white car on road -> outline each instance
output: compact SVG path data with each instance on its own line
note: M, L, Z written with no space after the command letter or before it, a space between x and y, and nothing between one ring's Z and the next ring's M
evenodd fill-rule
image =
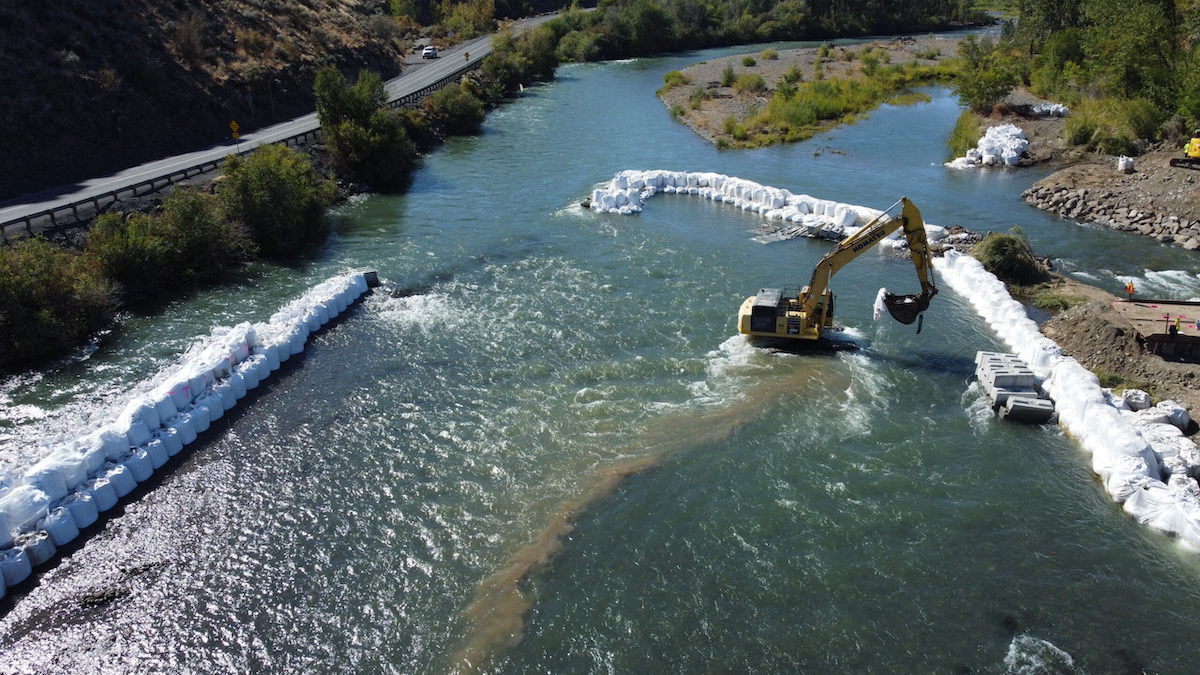
M438 58L438 49L435 47L430 45L423 48L421 55L423 59Z

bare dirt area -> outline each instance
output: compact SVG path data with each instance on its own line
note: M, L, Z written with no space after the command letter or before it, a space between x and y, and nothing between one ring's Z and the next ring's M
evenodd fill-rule
M1089 286L1064 280L1064 293L1089 297L1088 301L1056 315L1042 326L1043 333L1058 343L1066 353L1094 372L1108 371L1124 378L1131 386L1149 391L1156 400L1174 400L1193 412L1200 411L1200 365L1168 361L1147 352L1138 339L1133 325L1114 309L1112 303L1119 299Z
M839 47L830 49L827 56L821 56L819 47L778 51L775 59L765 58L761 52L754 52L697 63L680 71L688 82L660 93L660 97L669 108L685 111L678 119L702 137L715 144L722 140L731 145L735 143L733 137L724 131L724 122L729 116L744 122L767 103L771 92L783 80L784 74L794 67L802 74L802 82L817 79L817 64L820 64L821 77L828 79L846 78L861 72L863 63L856 56L866 50L874 50L883 62L895 64L915 62L921 65L931 65L942 59L954 57L959 39L939 37L905 37L868 43L851 48ZM732 87L721 85L722 73L730 65L736 75L750 73L761 75L769 91L756 93L738 92ZM693 96L699 88L708 96L695 102ZM755 60L755 66L745 66L742 61L748 56Z

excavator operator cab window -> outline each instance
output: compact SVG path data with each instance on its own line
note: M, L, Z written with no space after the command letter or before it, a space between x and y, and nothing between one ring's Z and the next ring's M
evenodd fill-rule
M779 305L783 295L783 289L779 288L761 289L755 298L751 311L751 331L772 333L776 332L776 323Z

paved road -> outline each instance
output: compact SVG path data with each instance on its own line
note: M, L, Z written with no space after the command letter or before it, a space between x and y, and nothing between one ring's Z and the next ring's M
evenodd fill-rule
M26 195L0 203L0 230L6 231L25 218L52 209L66 208L153 179L169 175L209 162L219 162L234 150L244 151L318 129L319 125L315 112L243 135L238 144L229 143L154 161L107 176L99 177ZM390 102L431 85L466 65L479 61L492 52L491 36L484 36L445 51L437 58L420 63L420 56L407 65L403 74L386 82L385 88ZM521 32L551 19L553 14L521 20L513 25L514 30Z

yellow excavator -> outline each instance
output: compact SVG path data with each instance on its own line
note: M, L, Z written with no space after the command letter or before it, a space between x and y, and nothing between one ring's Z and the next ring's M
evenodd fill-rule
M782 288L765 288L743 302L739 311L738 324L739 332L754 338L770 338L773 345L789 345L822 340L824 330L833 327L834 296L829 287L832 278L840 269L896 230L902 227L921 287L920 294L906 295L885 294L883 302L894 319L907 325L915 322L928 307L931 298L939 292L933 282L932 260L922 217L917 207L905 197L898 201L856 233L842 241L818 262L808 285L799 290ZM902 206L899 217L888 215L898 206Z
M1178 157L1170 159L1170 166L1195 169L1200 169L1200 130L1196 130L1192 139L1184 146L1183 157Z

